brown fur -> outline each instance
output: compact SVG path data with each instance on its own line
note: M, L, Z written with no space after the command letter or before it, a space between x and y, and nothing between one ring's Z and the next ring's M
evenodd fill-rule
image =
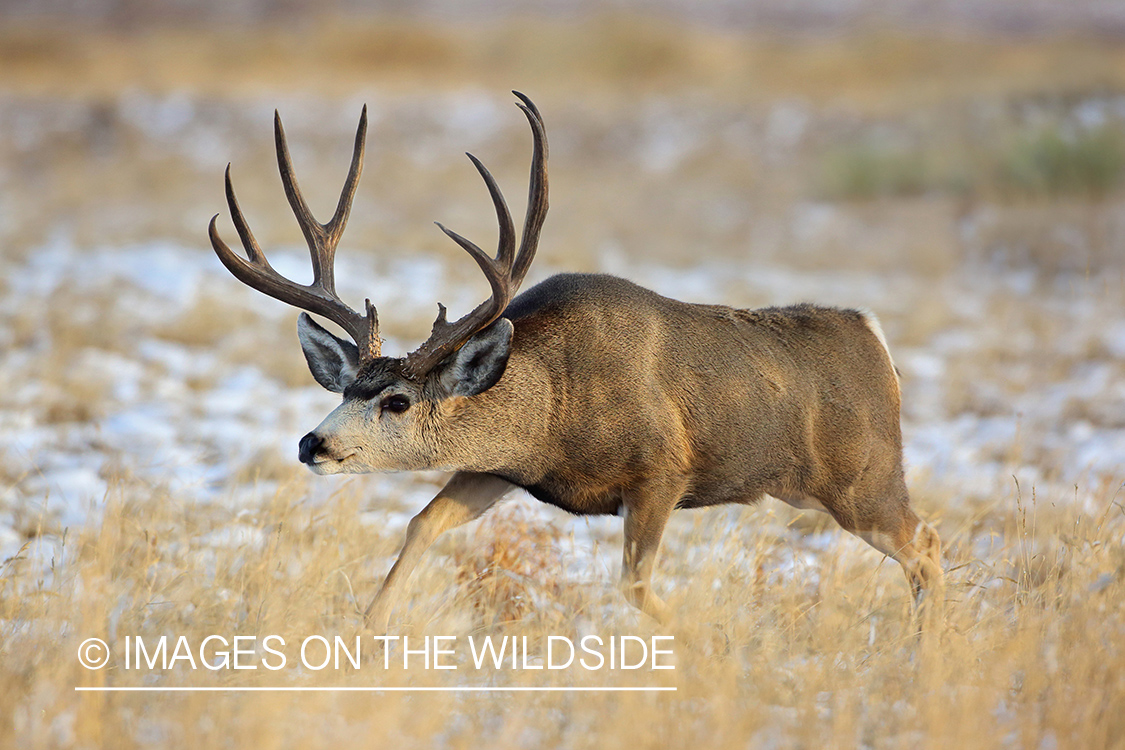
M576 514L621 514L625 516L624 584L630 601L656 617L665 609L648 585L665 523L673 510L729 503L754 503L768 493L798 506L826 510L845 528L901 563L916 593L940 584L940 539L912 512L903 478L898 379L884 345L861 312L808 305L750 310L678 302L612 276L569 274L552 277L516 298L504 315L516 326L506 370L495 386L474 397L427 401L427 449L431 466L458 469L457 485L469 487L473 475L503 478L488 506L514 484L541 500ZM388 590L373 606L384 620L394 596Z

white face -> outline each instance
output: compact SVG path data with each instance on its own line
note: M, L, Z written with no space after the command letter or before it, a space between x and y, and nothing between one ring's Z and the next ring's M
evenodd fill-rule
M359 473L440 468L452 468L448 454L438 466L439 445L448 440L449 419L461 402L492 387L504 373L514 326L503 318L465 343L457 353L430 374L425 384L409 379L404 373L402 359L380 358L360 367L355 346L334 336L302 313L297 327L311 372L324 388L342 393L345 401L300 441L299 459L317 474Z
M433 413L432 405L415 397L404 389L391 386L368 398L358 396L346 398L306 439L315 438L315 448L308 450L302 440L301 458L316 474L363 473L380 471L428 469L432 452L424 441L425 431L420 428L425 415Z

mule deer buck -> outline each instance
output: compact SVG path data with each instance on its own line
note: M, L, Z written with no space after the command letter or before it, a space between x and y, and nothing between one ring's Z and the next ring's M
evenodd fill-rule
M256 290L336 323L352 338L343 340L301 313L298 335L312 375L322 387L342 394L343 402L299 442L299 459L317 474L436 469L455 472L446 486L410 521L403 549L366 613L369 626L385 632L393 608L425 550L445 531L476 519L517 487L572 514L618 514L624 518L623 589L630 603L659 620L667 610L650 583L663 531L673 509L756 502L767 493L796 507L826 511L843 527L902 564L916 597L941 584L940 539L911 509L903 475L898 377L876 318L862 312L808 305L750 310L675 301L611 275L559 274L516 296L535 254L547 210L547 141L541 114L527 96L514 92L531 127L533 143L528 207L518 248L512 218L495 180L479 159L469 156L488 188L500 227L495 258L453 231L437 225L473 258L491 285L491 297L453 323L442 304L428 340L406 357L382 356L376 309L368 299L363 313L348 307L335 293L333 262L361 172L366 130L366 107L359 123L351 166L334 215L326 225L315 221L297 187L280 119L275 112L275 142L284 190L310 248L314 281L303 286L276 273L249 230L226 171L226 200L247 256L236 255L220 238L213 217L208 234L219 258L235 277Z

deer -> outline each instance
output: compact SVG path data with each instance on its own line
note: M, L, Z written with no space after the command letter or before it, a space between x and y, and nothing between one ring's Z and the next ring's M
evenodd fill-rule
M797 508L826 512L842 527L901 565L917 603L942 585L941 538L912 511L904 477L898 375L878 320L869 312L808 304L750 310L677 301L610 274L560 273L518 293L536 252L548 207L548 142L541 112L526 95L513 91L533 133L528 203L518 248L512 216L496 180L480 160L467 154L488 189L500 229L495 256L440 223L436 226L472 257L490 285L491 296L451 323L441 302L428 339L404 357L383 356L376 308L368 298L362 313L346 305L335 292L334 258L362 171L367 127L367 106L362 110L349 170L335 212L324 225L313 217L298 187L279 113L274 116L275 145L283 189L309 247L314 280L306 286L277 274L255 239L235 197L229 163L224 177L228 210L247 255L236 254L221 240L213 216L208 234L219 260L241 283L301 310L297 335L312 376L323 388L342 395L342 402L299 442L298 459L316 474L435 470L453 472L445 486L410 520L400 553L364 614L368 627L384 633L424 553L442 533L475 520L516 489L574 515L617 515L624 519L621 588L628 603L662 623L671 611L653 588L652 577L665 527L673 511L732 503L755 504L767 494ZM310 312L339 326L350 339L339 337L312 319Z

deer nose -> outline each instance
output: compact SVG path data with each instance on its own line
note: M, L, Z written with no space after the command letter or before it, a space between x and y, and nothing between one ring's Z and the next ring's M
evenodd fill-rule
M311 432L302 437L299 443L299 460L303 463L311 466L314 462L314 457L324 443L323 439L314 432Z

